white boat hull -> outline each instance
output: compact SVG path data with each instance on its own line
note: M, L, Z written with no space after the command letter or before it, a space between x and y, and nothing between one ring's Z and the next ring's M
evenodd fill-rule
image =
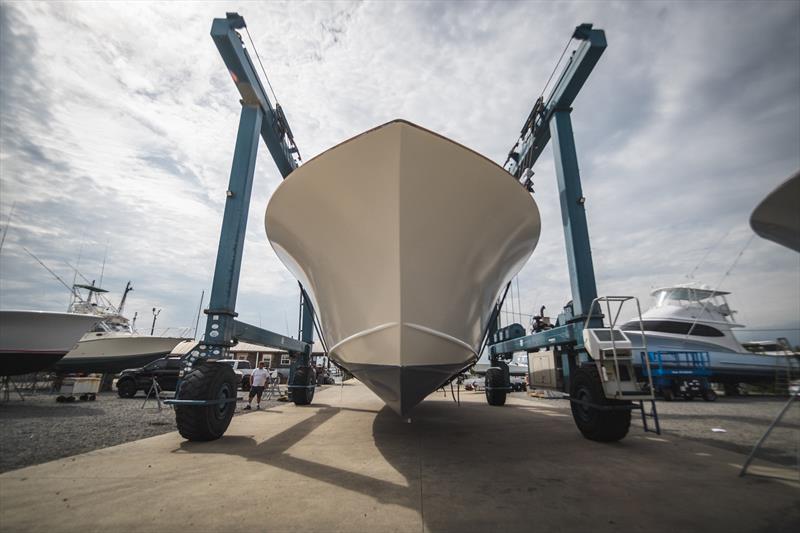
M745 351L735 351L715 343L692 339L688 339L684 336L645 332L648 352L676 352L699 351L708 353L711 375L708 379L713 382L738 384L736 383L765 384L774 383L777 376L793 375L800 370L800 359L793 355L760 355ZM634 346L643 346L641 332L625 331ZM634 364L638 367L642 366L641 354L634 357ZM668 363L664 367L671 367Z
M42 370L54 364L70 350L86 331L90 329L100 320L98 316L53 312L5 310L0 312L0 375L18 375Z
M349 370L399 414L403 415L454 375L475 363L497 294L521 268L534 250L540 233L539 211L530 194L508 173L490 160L441 136L403 121L395 121L348 140L303 165L282 182L268 204L265 221L268 237L279 258L302 283L318 311L332 360Z
M181 342L187 339L175 337L143 336L117 332L91 332L84 335L78 343L56 364L56 368L62 372L101 373L117 373L127 368L142 366L154 360L167 355Z

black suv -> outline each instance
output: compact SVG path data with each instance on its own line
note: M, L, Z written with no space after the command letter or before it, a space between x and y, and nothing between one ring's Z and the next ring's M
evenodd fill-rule
M154 361L141 368L123 370L117 382L117 388L119 396L123 398L129 398L134 397L139 390L148 391L152 385L152 380L155 378L162 390L174 391L176 387L179 373L181 366L182 357L166 357Z

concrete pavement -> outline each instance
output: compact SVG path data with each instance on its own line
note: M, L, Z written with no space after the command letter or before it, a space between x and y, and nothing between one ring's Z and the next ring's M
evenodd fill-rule
M583 439L566 412L513 397L504 408L489 407L480 394L462 393L460 407L440 393L432 395L414 411L411 424L400 419L362 385L356 383L319 391L313 406L299 407L289 404L236 417L224 438L212 443L187 443L176 432L6 473L0 476L0 531L159 531L170 532L241 531L397 531L401 532L492 531L788 531L800 527L800 489L794 484L757 476L737 477L743 456L674 437L644 435L635 428L627 439L617 444L598 444Z

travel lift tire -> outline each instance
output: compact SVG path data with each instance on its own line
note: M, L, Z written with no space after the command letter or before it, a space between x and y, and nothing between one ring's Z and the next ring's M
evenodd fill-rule
M503 368L496 367L492 367L487 370L485 377L485 393L488 404L494 406L503 406L506 401L509 385L506 381L506 376Z
M601 410L581 403L571 402L571 409L575 423L584 437L590 440L601 442L612 442L619 441L627 435L631 420L631 413L630 409L612 410ZM595 368L584 367L576 370L571 378L570 397L584 402L606 406L625 405L626 402L610 400L605 397L599 375Z
M295 370L292 381L289 385L290 395L290 399L294 404L299 406L312 404L316 386L316 374L313 368L309 366L307 367L299 367Z
M210 441L220 438L228 428L236 407L235 400L222 403L203 406L175 405L176 421L179 433L186 439L190 441ZM237 397L238 384L236 375L230 365L211 362L203 362L185 375L181 383L179 394L180 400L223 400Z

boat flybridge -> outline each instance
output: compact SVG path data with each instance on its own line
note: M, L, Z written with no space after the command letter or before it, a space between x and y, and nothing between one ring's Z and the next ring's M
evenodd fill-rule
M119 304L115 307L106 295L108 291L92 284L74 284L73 289L73 299L69 307L69 313L93 315L100 319L90 331L86 332L64 357L56 363L56 368L59 372L82 373L116 373L128 368L141 366L170 353L175 346L186 339L181 337L150 335L141 335L134 331L129 319L122 314L128 293L133 290L129 281Z
M733 329L745 327L734 320L735 311L731 309L726 297L730 292L714 290L697 282L655 289L651 293L655 300L655 305L642 314L642 321L646 334L653 339L658 338L661 346L677 350L686 350L690 348L699 348L718 351L741 352L746 351L733 334ZM632 320L622 325L623 331L639 331L639 321Z
M731 385L742 383L758 384L775 382L776 376L796 372L800 367L800 363L793 354L755 354L745 348L734 335L733 330L745 327L734 319L736 311L732 310L726 298L730 293L693 282L654 289L651 294L655 299L655 305L642 314L641 329L638 320L631 320L620 327L634 343L643 344L642 329L650 352L709 352L710 381Z

